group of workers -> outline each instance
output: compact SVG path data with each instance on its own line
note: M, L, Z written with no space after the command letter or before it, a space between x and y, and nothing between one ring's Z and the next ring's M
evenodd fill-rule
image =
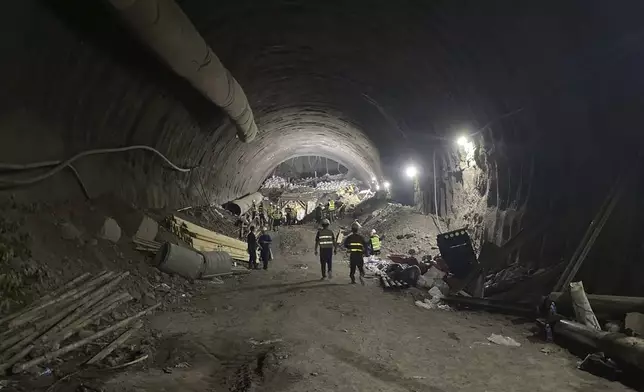
M259 250L260 256L260 260L262 263L264 271L268 269L268 264L272 257L271 245L272 239L268 233L266 227L261 228L259 237L256 236L254 226L250 226L249 232L247 236L247 242L249 257L249 269L259 269L259 265L257 262L257 253Z
M351 232L340 244L339 239L339 232L337 235L329 228L331 223L337 219L336 214L343 206L338 207L337 202L333 199L328 199L325 207L321 202L317 207L314 214L316 223L322 227L316 232L314 254L319 256L322 280L333 278L332 272L333 256L337 254L338 248L343 245L349 257L350 272L349 276L352 284L356 284L356 271L360 272L358 278L364 285L364 257L372 255L380 255L382 244L382 238L373 229L369 238L367 239L357 232L362 228L360 224L356 219L351 225ZM268 269L269 262L272 258L271 244L272 240L268 232L268 225L274 231L278 231L284 217L282 210L273 203L269 203L265 211L263 202L253 203L248 212L241 217L240 239L246 237L248 248L250 269L259 269L257 258L258 254L264 270ZM296 222L297 211L288 205L284 210L287 226ZM260 227L259 237L256 233L256 227Z
M355 274L358 269L360 282L364 285L364 257L368 255L379 255L381 250L381 241L375 230L372 230L369 240L367 240L357 232L361 228L358 222L354 221L351 226L351 233L344 240L342 244L347 251L349 255L350 272L349 276L352 284L356 284ZM316 233L314 252L317 256L319 252L322 280L332 277L332 263L333 255L337 254L337 249L339 245L336 235L329 229L330 221L326 218L321 221L322 228Z
M285 206L284 211L274 203L269 203L265 209L263 201L258 203L253 201L249 211L239 217L239 224L240 228L239 237L241 239L245 238L251 226L260 227L270 227L272 231L278 231L283 222L287 225L292 225L297 223L298 212L298 207L293 208L289 205Z
M346 205L333 199L328 199L326 206L319 202L314 212L315 220L318 225L320 225L323 219L327 219L331 222L334 222L337 218L341 218L344 216L344 212L346 208Z

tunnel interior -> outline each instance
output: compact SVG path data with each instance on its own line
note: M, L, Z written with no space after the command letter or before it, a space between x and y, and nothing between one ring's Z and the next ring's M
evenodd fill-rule
M569 258L618 176L629 177L628 188L589 257L592 261L582 272L586 286L597 292L631 294L642 291L642 209L641 159L644 77L644 33L639 20L644 4L633 0L619 2L585 1L520 3L507 0L477 1L388 1L314 2L291 0L209 2L202 0L175 0L243 89L253 110L260 134L250 144L239 141L229 119L185 80L175 74L128 30L108 2L28 0L3 4L0 73L0 151L5 162L25 163L63 158L88 149L140 144L155 147L175 163L196 169L187 174L169 170L156 156L141 151L88 157L76 165L91 195L114 192L140 206L177 208L202 203L224 203L257 190L264 180L291 160L322 156L363 181L392 181L392 189L403 191L411 186L402 173L406 164L418 165L420 173L416 203L422 211L442 216L448 229L467 225L480 238L500 244L551 214L557 223L546 233L525 246L515 257L545 265ZM26 198L51 197L66 198L83 197L71 173L63 172L31 188L7 190ZM473 145L467 152L456 141L465 135Z

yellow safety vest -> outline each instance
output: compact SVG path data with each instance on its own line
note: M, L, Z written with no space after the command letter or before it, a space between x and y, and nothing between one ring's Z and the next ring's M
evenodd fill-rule
M379 251L381 246L380 240L378 235L374 235L370 237L371 241L372 249L374 251Z
M282 219L282 214L281 210L276 210L274 214L273 213L273 218L276 219Z
M336 210L335 209L335 204L334 200L330 200L329 203L329 207L328 207L330 211Z

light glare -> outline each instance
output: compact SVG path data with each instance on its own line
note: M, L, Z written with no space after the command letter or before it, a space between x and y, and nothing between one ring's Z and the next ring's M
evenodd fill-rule
M405 173L407 177L412 178L416 177L418 173L418 170L415 166L411 165L405 169Z

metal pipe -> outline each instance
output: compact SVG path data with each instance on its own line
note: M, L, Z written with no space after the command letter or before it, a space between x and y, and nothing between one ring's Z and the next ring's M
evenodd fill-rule
M197 89L219 107L223 109L235 124L238 138L244 142L251 142L257 135L257 128L252 111L245 94L240 85L225 67L178 5L172 0L109 0L129 26L136 32L142 42L147 45L180 76L186 79Z
M574 339L581 342L592 342L593 347L603 352L610 357L632 365L644 371L644 340L636 337L630 337L620 333L611 333L593 329L578 323L566 320L561 320L553 325L553 333Z
M475 309L480 309L499 312L500 313L528 317L535 317L537 314L537 307L526 304L519 304L483 298L479 298L455 296L447 296L442 299L445 303L462 307L467 307Z

